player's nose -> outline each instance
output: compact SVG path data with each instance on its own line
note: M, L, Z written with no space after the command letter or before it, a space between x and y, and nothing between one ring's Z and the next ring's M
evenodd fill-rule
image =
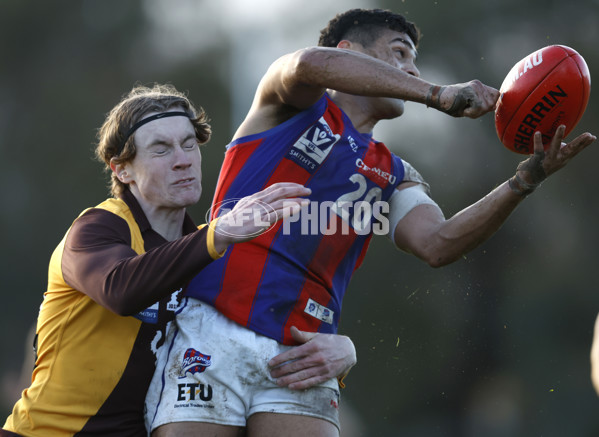
M414 63L412 62L403 66L402 70L411 75L418 77L420 76L420 73L418 69Z

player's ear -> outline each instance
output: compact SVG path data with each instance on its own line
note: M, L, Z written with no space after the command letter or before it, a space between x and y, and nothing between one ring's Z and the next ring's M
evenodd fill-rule
M346 49L352 49L352 43L348 40L342 40L337 44L337 48Z
M113 157L110 162L110 167L112 171L122 183L127 184L131 182L131 176L127 170L127 163L117 163Z

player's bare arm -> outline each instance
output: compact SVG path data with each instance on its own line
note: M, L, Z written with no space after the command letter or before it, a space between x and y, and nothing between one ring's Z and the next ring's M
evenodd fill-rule
M486 240L497 231L521 201L529 194L547 177L563 167L575 156L597 139L589 133L584 133L568 143L563 143L564 126L560 125L547 151L543 151L542 137L536 134L534 140L535 153L519 165L516 174L510 181L506 181L479 201L461 211L446 221L441 211L436 205L418 205L397 224L394 237L397 246L408 252L412 253L434 267L439 267L453 262Z
M275 61L269 68L263 77L258 87L251 107L246 118L237 131L234 138L240 137L264 131L282 123L304 109L308 108L318 101L326 91L326 86L322 84L327 82L321 78L317 80L306 74L307 67L305 57L302 56L306 49L285 55ZM325 49L330 52L335 49Z
M464 116L475 118L493 110L499 95L497 90L487 86L476 80L465 83L446 86L438 86L413 75L384 61L352 49L320 47L309 47L284 56L274 62L260 82L254 101L248 115L235 135L235 138L263 131L277 125L318 101L327 89L335 90L346 94L373 97L389 97L422 103L453 116Z
M381 60L354 49L311 47L299 51L291 55L291 61L287 63L286 75L278 82L279 86L276 91L282 102L303 110L317 100L327 88L349 94L373 97L390 97L422 103L427 103L434 108L454 115L479 116L493 109L498 96L497 89L485 86L478 79L466 83L440 87ZM314 95L303 95L308 85L315 90ZM356 45L348 43L348 48Z

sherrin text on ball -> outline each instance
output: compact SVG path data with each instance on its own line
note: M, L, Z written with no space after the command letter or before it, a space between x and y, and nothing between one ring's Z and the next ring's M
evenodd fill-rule
M495 113L495 123L498 137L507 148L517 153L526 154L533 154L533 132L540 131L543 137L543 143L547 147L558 126L562 124L566 126L565 136L569 134L577 124L585 111L590 96L590 74L586 63L582 56L573 49L562 45L551 45L538 50L517 62L504 79L500 89L500 96Z

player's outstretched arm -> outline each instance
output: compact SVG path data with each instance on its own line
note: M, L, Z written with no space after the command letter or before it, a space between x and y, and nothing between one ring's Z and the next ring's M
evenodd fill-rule
M466 83L443 86L432 85L429 89L424 103L428 106L455 117L460 117L477 118L495 109L497 101L499 97L499 91L494 88L485 85L476 79Z
M308 204L310 200L303 198L311 193L310 189L296 183L283 182L274 184L261 191L240 200L233 209L220 217L216 222L215 226L214 241L215 248L219 253L226 249L228 245L250 240L261 234L278 221L296 213L304 206Z
M540 131L535 133L534 142L534 155L519 166L518 173L522 173L521 177L525 178L530 178L534 171L527 171L526 162L532 160L537 155L540 159L540 163L546 176L549 176L564 167L571 159L596 140L595 136L587 132L580 135L570 142L566 143L562 141L563 139L566 127L562 125L558 127L550 145L546 151L543 150L542 139ZM526 168L521 170L521 166Z
M302 344L272 358L268 363L271 368L271 376L276 379L279 386L285 386L291 389L298 390L306 389L321 383L331 378L343 378L357 362L355 347L349 337L340 335L305 332L299 330L295 327L291 327L291 334L293 338Z
M485 241L499 229L519 203L539 185L544 179L562 168L575 156L595 141L596 137L588 133L582 134L567 144L562 142L565 129L560 125L547 151L543 150L542 137L537 133L534 138L534 154L520 164L515 176L498 187L479 201L446 220L438 207L434 205L419 205L407 214L397 225L394 236L396 244L401 248L416 255L435 268L455 261Z
M255 105L272 103L288 105L301 110L310 106L318 100L327 88L350 94L375 97L390 97L422 103L453 116L464 116L476 118L494 109L499 93L496 89L487 86L476 80L465 83L445 86L439 86L417 77L378 59L354 50L322 47L310 47L282 57L271 66L260 85Z

